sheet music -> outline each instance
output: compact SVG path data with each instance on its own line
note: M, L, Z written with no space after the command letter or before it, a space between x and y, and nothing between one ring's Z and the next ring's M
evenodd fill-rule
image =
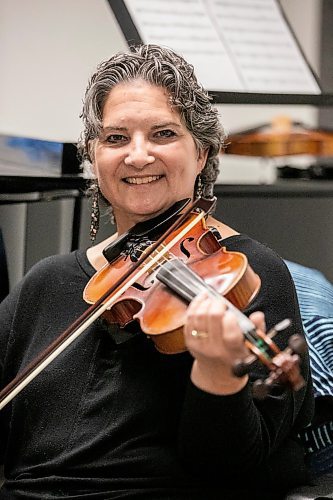
M305 94L321 94L320 89L299 48L275 0L123 0L144 43L155 43L170 47L181 54L194 65L199 81L209 90L224 91Z

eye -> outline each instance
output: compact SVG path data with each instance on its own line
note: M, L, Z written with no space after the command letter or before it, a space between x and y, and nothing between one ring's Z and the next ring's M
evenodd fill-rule
M127 141L127 137L121 134L110 134L105 138L105 142L112 144L119 144L123 143Z
M160 138L171 138L176 136L176 134L173 130L169 129L164 129L155 133L155 137Z

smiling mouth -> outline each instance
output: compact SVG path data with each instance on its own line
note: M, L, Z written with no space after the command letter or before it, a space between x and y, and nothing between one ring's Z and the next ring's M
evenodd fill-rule
M152 175L154 176L138 177L127 177L122 180L125 182L131 184L137 184L135 185L144 184L148 184L157 180L161 179L164 176L160 175Z

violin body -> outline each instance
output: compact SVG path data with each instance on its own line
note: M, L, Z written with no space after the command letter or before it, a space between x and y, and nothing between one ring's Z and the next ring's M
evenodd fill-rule
M248 156L277 157L295 155L333 156L333 132L324 130L314 130L304 126L297 122L293 122L287 117L277 117L272 122L271 126L263 126L228 135L228 143L224 151L227 154L232 154Z
M110 308L103 313L103 317L110 323L118 324L123 327L133 320L139 321L141 330L151 338L160 352L172 354L186 350L182 332L186 317L187 303L164 284L158 281L158 271L163 264L162 260L130 286L124 294L114 302ZM237 252L230 252L221 247L214 235L206 226L203 220L192 229L190 235L182 237L163 259L180 259L193 271L221 295L225 297L241 311L250 303L259 290L260 284L260 279L249 266L245 255ZM84 292L84 299L88 302L93 303L109 289L111 285L119 279L131 263L128 256L121 255L112 265L107 264L98 272L90 280ZM184 224L177 229L177 233L181 233ZM164 241L167 244L171 236ZM191 214L190 219L195 216Z
M333 135L326 132L314 131L311 134L307 133L264 133L260 133L244 135L240 134L230 135L229 138L230 142L225 149L225 153L230 154L249 156L276 157L294 155L333 156Z

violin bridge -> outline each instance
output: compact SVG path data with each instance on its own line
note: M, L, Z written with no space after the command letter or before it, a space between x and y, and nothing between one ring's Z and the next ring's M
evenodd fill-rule
M171 260L173 256L172 255L169 251L162 251L164 250L164 246L163 244L158 248L149 256L148 256L147 260L153 262L152 264L147 271L148 276L149 275L153 273L161 267L166 262ZM154 262L154 260L156 256L160 256L161 257ZM146 250L142 253L144 254Z

